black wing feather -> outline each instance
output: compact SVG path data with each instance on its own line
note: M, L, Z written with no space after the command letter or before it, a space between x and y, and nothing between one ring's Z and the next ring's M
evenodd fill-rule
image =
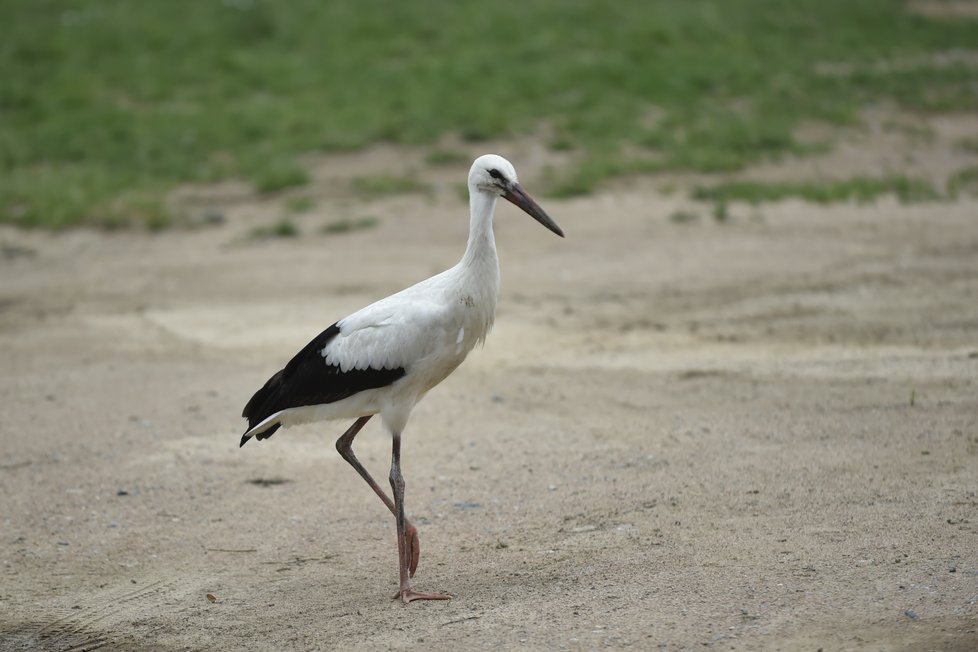
M256 392L244 408L242 416L248 419L248 430L278 411L297 407L333 403L365 390L383 387L391 384L405 375L405 369L401 367L393 369L352 369L342 372L339 366L327 364L320 351L341 331L335 323L310 342ZM256 436L259 440L269 438L281 425L275 424ZM240 445L244 445L250 437L243 436Z

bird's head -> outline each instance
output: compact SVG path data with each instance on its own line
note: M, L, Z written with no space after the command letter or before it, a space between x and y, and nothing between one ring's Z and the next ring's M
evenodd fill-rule
M515 169L511 163L503 157L493 154L485 154L474 161L469 173L468 184L470 192L483 192L502 197L520 208L525 212L557 235L564 237L563 231L529 195L523 190L518 181Z

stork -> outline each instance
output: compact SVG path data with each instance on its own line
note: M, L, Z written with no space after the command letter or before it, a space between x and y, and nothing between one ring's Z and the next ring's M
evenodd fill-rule
M499 196L514 204L561 238L564 232L520 186L513 165L501 156L489 154L476 158L469 171L470 230L464 255L454 267L376 302L334 323L311 341L255 393L242 411L249 424L240 441L241 447L252 438L268 439L281 427L323 420L356 419L335 444L339 454L360 474L396 518L400 590L392 597L404 601L449 599L451 595L413 590L410 583L419 562L420 548L417 530L405 516L404 493L405 485L400 466L401 437L413 407L434 387L454 371L477 344L484 342L494 320L499 284L499 267L491 221ZM352 448L353 440L370 418L378 413L392 438L392 457L389 477L393 498L389 498L356 457Z

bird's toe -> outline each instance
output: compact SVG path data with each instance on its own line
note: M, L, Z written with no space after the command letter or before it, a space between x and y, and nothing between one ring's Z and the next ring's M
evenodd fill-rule
M454 597L449 594L430 592L416 591L410 588L403 588L393 595L391 599L395 600L400 599L405 605L416 600L448 600Z

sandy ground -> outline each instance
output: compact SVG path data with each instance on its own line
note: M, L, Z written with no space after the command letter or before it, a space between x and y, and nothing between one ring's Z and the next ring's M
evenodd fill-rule
M0 650L558 649L978 649L978 202L814 206L794 201L756 208L734 205L724 224L678 194L659 194L655 181L634 179L588 199L543 202L569 235L561 241L506 204L495 217L504 280L496 328L486 344L415 410L403 444L408 507L423 542L416 587L453 593L450 603L391 602L396 580L393 520L332 446L344 423L295 428L239 450L240 410L253 391L311 337L345 313L454 263L463 249L468 218L455 192L467 165L429 172L434 193L360 203L341 194L343 176L391 167L405 153L383 149L314 162L316 209L298 219L306 234L298 239L255 240L247 233L279 218L282 198L252 198L235 185L189 190L178 201L221 209L224 225L155 235L0 231L0 496ZM357 452L378 477L386 479L390 440L374 420L357 440ZM533 144L499 148L515 161L529 190L552 156ZM378 216L378 227L341 236L314 232L338 216ZM692 206L703 218L683 223L668 216ZM871 172L893 168L870 159L856 166ZM894 164L933 166L896 155Z

